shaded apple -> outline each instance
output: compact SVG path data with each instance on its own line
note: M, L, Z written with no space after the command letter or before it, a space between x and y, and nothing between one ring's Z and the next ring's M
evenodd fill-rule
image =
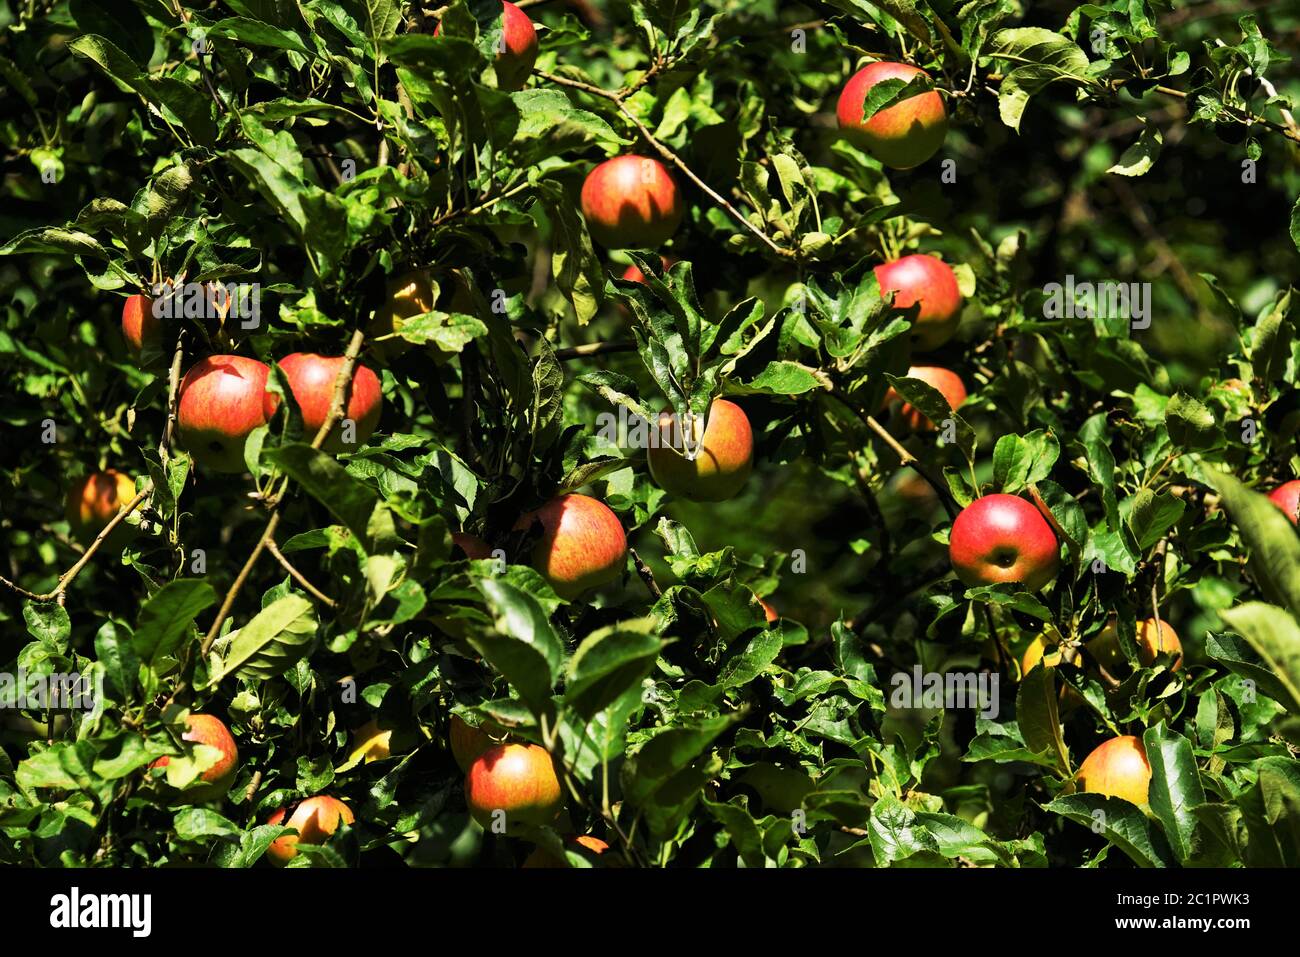
M949 551L954 571L962 582L972 587L1000 582L1021 582L1030 590L1037 591L1056 578L1059 567L1059 543L1050 525L1037 508L1026 500L1007 494L991 494L975 500L957 515L950 532Z
M454 759L463 772L467 772L475 760L491 747L504 742L500 740L506 736L501 729L484 724L478 727L470 725L454 713L449 722L449 743Z
M596 166L586 177L581 192L581 206L591 236L608 248L654 248L667 241L679 226L684 214L683 198L669 170L657 159L634 155L625 155L610 159Z
M518 90L525 84L533 69L538 55L538 37L533 22L518 6L510 2L503 2L501 43L498 47L496 60L494 65L500 90ZM441 23L434 30L434 36L441 36Z
M837 105L837 117L840 128L849 141L870 153L884 165L894 169L908 169L919 165L934 155L943 145L948 125L947 116L941 95L936 91L929 91L906 99L878 112L864 123L864 104L872 88L882 81L896 79L907 83L925 72L916 67L896 62L877 61L869 64L853 75L842 90Z
M454 548L459 548L466 558L477 560L487 559L491 557L492 548L483 539L470 533L462 532L452 532L451 537Z
M345 360L342 356L328 357L310 353L294 353L278 361L286 377L295 400L300 408L307 440L313 439L326 420L333 401L335 384ZM351 420L353 443L345 442L345 422L338 423L331 430L321 448L329 452L354 451L365 443L373 433L379 421L382 405L382 393L379 380L374 371L358 363L354 369L344 420Z
M1286 515L1293 525L1297 524L1297 516L1300 511L1300 480L1293 480L1280 485L1269 493L1267 497L1272 502Z
M645 273L634 263L630 263L625 269L621 275L622 280L644 284L646 281ZM666 256L660 256L663 271L664 269L665 273L677 260Z
M660 414L657 447L653 446L646 452L650 471L656 483L667 492L697 501L721 501L733 497L741 490L753 469L753 434L747 417L737 404L717 397L711 404L701 443L686 434L688 423L679 423L674 413L666 412ZM688 459L682 450L698 444L698 453L693 460Z
M598 499L571 492L554 498L538 509L522 515L514 527L517 531L531 529L535 521L541 523L542 533L533 550L532 563L561 598L571 600L591 588L617 580L625 568L627 552L626 536L617 515Z
M1161 652L1174 656L1172 670L1177 671L1182 667L1182 648L1180 639L1170 624L1162 619L1158 630L1155 619L1148 618L1137 622L1135 631L1138 659L1143 666L1150 667ZM1129 667L1120 646L1116 622L1112 618L1097 637L1088 643L1087 647L1090 653L1108 672L1115 673L1117 669Z
M180 385L177 421L181 441L197 462L216 471L233 473L245 471L244 446L249 434L268 422L278 403L278 396L265 390L270 368L258 360L234 355L214 355L199 361L186 374Z
M952 338L960 324L962 305L962 296L953 270L942 260L927 254L914 254L874 267L882 298L894 292L894 306L907 309L919 303L919 310L911 331L913 344L918 350L929 351L937 348Z
M71 486L65 500L65 516L70 526L72 538L82 541L88 541L96 537L121 509L133 500L136 494L135 481L128 474L112 469L108 469L101 472L93 472ZM107 538L112 539L127 528L123 523Z
M124 303L121 318L122 333L130 353L137 362L144 364L157 357L162 348L163 336L162 321L153 314L153 300L142 294L135 294L128 297Z
M1078 787L1082 791L1120 798L1140 806L1147 805L1151 771L1141 739L1133 736L1120 736L1105 741L1091 752L1080 766L1077 776Z
M959 375L946 368L934 366L913 366L908 369L906 377L921 380L939 391L954 412L961 407L967 397L967 391ZM886 395L885 400L886 407L899 402L898 417L908 430L915 432L934 431L936 427L920 410L903 401L891 386Z
M327 795L316 795L300 802L286 822L286 810L282 808L273 813L266 822L271 825L281 825L296 829L297 834L287 834L273 841L266 851L267 856L273 864L282 866L296 856L298 844L321 845L343 825L351 826L355 821L354 813L343 801Z
M466 802L474 819L487 830L492 828L501 811L507 834L548 824L556 818L562 804L561 788L550 754L538 745L506 743L491 746L474 760L466 776L465 789Z

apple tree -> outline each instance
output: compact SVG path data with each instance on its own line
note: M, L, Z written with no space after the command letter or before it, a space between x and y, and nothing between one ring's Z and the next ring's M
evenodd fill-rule
M11 0L1 5L0 416L0 862L11 865L830 867L1300 865L1300 489L1298 351L1292 300L1300 231L1294 8L1242 3L652 0L399 3L394 0Z

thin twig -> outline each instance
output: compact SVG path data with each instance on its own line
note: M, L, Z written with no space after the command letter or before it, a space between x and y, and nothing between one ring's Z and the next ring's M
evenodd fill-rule
M0 575L0 583L33 602L44 603L59 600L69 586L76 578L112 532L147 499L153 488L153 483L150 479L143 489L112 518L105 526L75 564L61 576L54 590L44 594L33 593Z
M629 552L633 560L638 574L655 600L659 599L662 595L662 591L655 580L652 572L633 547L629 547Z
M931 474L928 468L899 442L872 416L859 409L842 391L835 387L827 387L827 393L846 407L864 424L893 450L902 464L913 469L930 485L939 497L950 517L955 517L959 510L956 505L946 484Z
M291 564L279 549L273 538L266 541L266 548L276 559L294 580L296 581L315 598L329 607L336 608L337 602L322 592L311 583L296 567Z

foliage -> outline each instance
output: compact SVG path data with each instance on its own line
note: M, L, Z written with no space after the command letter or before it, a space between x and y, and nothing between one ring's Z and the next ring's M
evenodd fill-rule
M1258 494L1297 476L1297 350L1290 284L1300 237L1293 66L1270 38L1300 29L1300 17L1273 6L1216 4L1213 15L1163 2L699 2L523 3L541 35L538 65L524 90L501 92L492 65L500 21L485 0L456 0L438 12L389 0L10 2L0 9L5 204L0 212L0 372L4 379L0 662L10 674L83 674L102 684L104 707L92 713L0 704L0 862L31 865L256 864L283 829L265 824L272 811L319 791L345 799L357 822L293 865L514 863L565 833L598 834L619 862L644 866L1295 866L1300 859L1300 541L1282 513ZM195 467L172 431L175 373L206 353L342 355L351 344L383 379L381 430L354 453L320 452L292 400L248 443L251 477ZM603 414L704 411L722 393L742 403L756 434L756 470L739 498L716 505L676 501L654 486L642 452L602 430ZM561 770L568 807L555 826L521 841L472 824L447 742L452 713L548 748ZM836 135L835 98L865 54L917 63L943 94L952 125L943 152L919 169L893 172ZM1037 596L1011 584L964 589L944 553L952 511L991 491L1033 496L1053 515L1066 560L1058 580ZM528 563L531 538L514 521L557 493L582 489L615 509L635 550L621 582L565 602ZM687 197L687 219L666 249L608 254L592 245L576 196L593 163L628 151L665 159ZM954 263L967 305L958 337L931 357L961 372L971 396L958 412L907 373L911 311L882 296L872 266L920 250ZM141 368L116 330L123 297L162 281L258 283L261 320L179 318L177 351ZM61 506L72 478L108 466L131 472L144 495L124 544L101 545L83 566ZM1149 808L1074 789L1074 772L1095 744L1118 733L1142 737L1152 769ZM216 759L179 738L186 709L220 715L235 734L241 762L229 793L206 803L177 790ZM1099 675L1088 658L1019 675L1018 658L1036 636L1084 649L1114 615L1128 669ZM899 674L997 677L997 705L984 710L899 701ZM1055 311L1050 283L1146 283L1149 310ZM436 304L393 330L374 326L390 276L432 266ZM1133 623L1156 614L1179 630L1186 660L1137 664ZM890 386L943 428L908 437L878 414ZM394 731L391 757L359 761L351 732L373 719ZM499 557L464 561L449 536L465 529L502 548ZM868 116L929 88L892 80L866 106ZM630 261L647 282L620 279Z

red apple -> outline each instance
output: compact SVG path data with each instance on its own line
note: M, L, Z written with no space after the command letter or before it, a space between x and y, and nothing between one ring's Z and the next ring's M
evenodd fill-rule
M467 772L475 760L486 751L500 742L491 737L487 725L477 727L471 726L457 715L452 714L449 724L449 744L454 757L461 770Z
M684 214L683 200L671 173L659 160L635 155L623 155L597 165L586 177L581 192L581 205L591 235L604 246L611 248L653 248L667 241L679 226Z
M524 85L531 73L538 55L538 37L533 23L527 15L513 3L503 1L502 26L502 42L505 49L498 49L495 67L500 88L504 90L518 90ZM441 35L441 23L434 30L435 37Z
M626 536L617 515L601 501L582 494L570 493L553 499L538 509L521 516L515 526L516 531L530 529L535 521L542 523L543 532L533 551L533 565L551 585L559 596L571 600L590 588L617 580L625 568L627 552Z
M779 614L773 606L761 597L757 599L764 612L766 620L770 623L775 621L779 618Z
M913 254L875 267L874 271L879 283L881 296L886 296L891 292L895 293L894 306L905 309L921 304L912 329L912 340L917 349L924 351L936 349L953 337L960 323L962 299L955 275L947 264L935 257L925 254Z
M650 448L647 454L650 471L656 483L665 491L697 501L721 501L736 496L753 470L753 435L748 419L739 406L725 399L717 398L712 402L699 451L692 462L679 450L696 445L695 441L686 441L686 422L679 423L672 412L660 413L658 445Z
M181 440L197 462L216 471L238 473L245 470L243 457L245 441L251 432L268 422L278 403L278 396L265 390L270 368L260 361L236 355L215 355L199 361L186 374L180 386L177 420Z
M1147 804L1151 771L1141 739L1133 736L1120 736L1105 741L1090 753L1079 768L1077 782L1080 790L1120 798L1139 806Z
M959 375L945 368L934 366L911 366L907 372L907 377L918 379L927 383L940 392L954 412L961 407L967 396L967 391ZM918 410L908 403L902 402L898 412L900 420L913 432L934 431L936 426ZM901 399L893 388L889 388L885 400L886 406Z
M1049 523L1034 505L1014 495L993 494L977 499L959 513L953 523L949 541L950 560L959 579L971 587L1002 582L1022 582L1030 590L1037 591L1055 578L1059 567L1059 543Z
M274 865L284 865L298 854L296 846L300 843L315 845L322 844L344 824L350 826L354 823L355 817L351 809L341 800L325 795L319 795L302 800L285 823L286 810L282 808L272 814L266 823L273 825L282 825L296 829L298 833L285 835L273 841L267 850L267 856Z
M1135 635L1139 662L1144 666L1151 666L1159 653L1168 653L1174 656L1173 671L1180 670L1182 663L1182 646L1178 636L1170 624L1162 620L1158 631L1154 618L1137 621ZM1111 672L1127 664L1120 648L1116 623L1112 619L1097 637L1088 643L1088 650L1101 665Z
M642 270L634 263L628 265L620 277L625 280L644 284L647 280ZM663 270L667 271L677 260L666 256L660 256Z
M163 336L162 321L153 314L153 300L142 294L135 294L128 297L124 304L121 317L122 333L131 354L137 361L143 363L154 357L161 350Z
M1268 499L1284 512L1293 525L1297 523L1297 515L1300 510L1300 480L1293 480L1280 485L1267 495Z
M537 847L525 860L521 867L526 868L564 868L569 866L567 860L560 860L541 847ZM609 848L608 844L602 840L590 835L580 835L567 838L566 843L572 846L579 846L592 854L603 855Z
M885 80L898 79L906 83L925 72L915 67L900 63L878 61L861 68L846 84L838 100L837 115L840 128L851 142L869 152L884 165L896 169L907 169L920 165L936 153L943 144L947 129L947 116L941 95L935 90L911 97L877 113L864 123L864 103L872 87Z
M487 559L491 557L492 548L479 537L469 533L461 532L453 532L451 536L454 547L458 547L467 558L477 560Z
M223 755L217 762L200 775L200 780L210 787L188 788L185 793L201 799L220 797L228 790L233 780L238 761L238 751L234 739L225 723L215 716L206 714L191 714L186 717L187 730L182 734L182 740L215 748ZM164 755L155 760L149 767L153 768L164 768L170 764L170 756Z
M128 475L113 469L108 469L102 472L94 472L77 482L70 488L65 501L65 515L71 527L73 537L79 539L94 538L136 494L135 481Z
M507 832L549 824L556 816L562 804L562 792L550 754L538 745L506 743L490 747L472 763L466 777L465 790L466 801L472 815L484 828L491 828L494 822L494 812L504 811Z
M280 360L278 364L284 372L293 395L300 408L306 434L313 438L325 421L333 400L335 382L344 363L344 357L327 357L309 353L294 353ZM379 420L382 404L382 394L379 379L367 366L357 364L354 370L345 417L354 423L354 443L349 445L344 442L342 421L332 429L322 447L327 452L355 451L371 436Z

